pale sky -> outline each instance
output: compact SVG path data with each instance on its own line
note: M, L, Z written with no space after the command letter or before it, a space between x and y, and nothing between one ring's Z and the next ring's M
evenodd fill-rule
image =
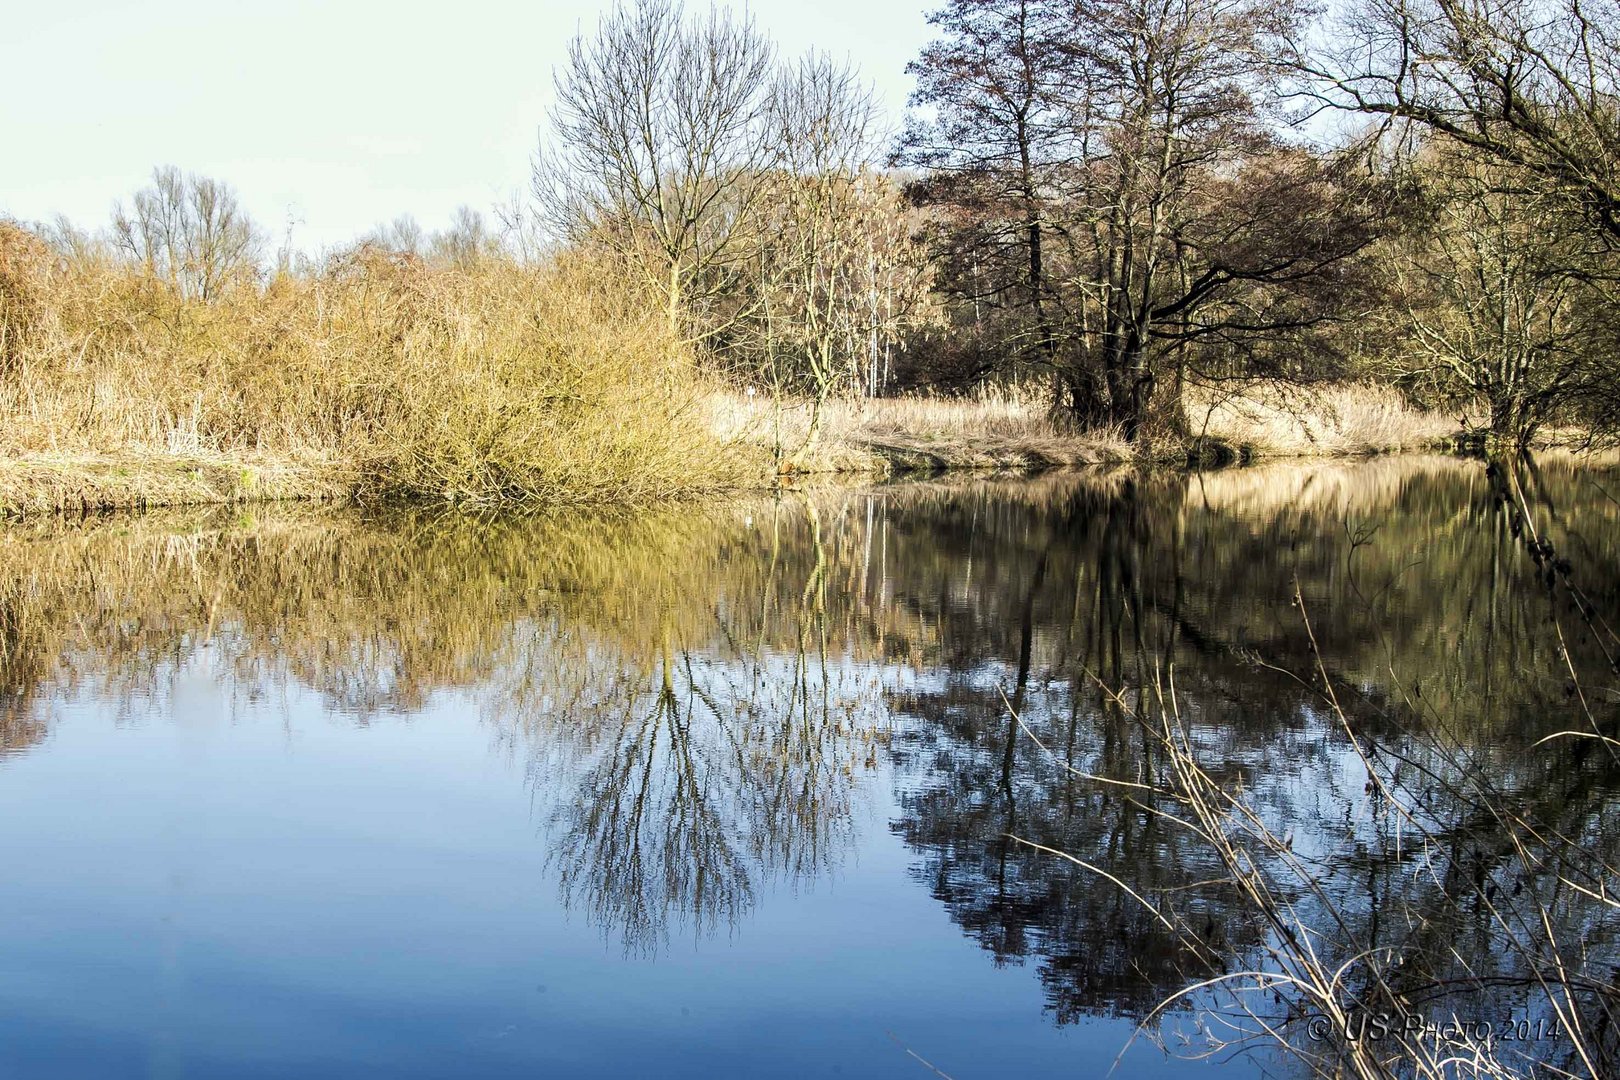
M292 218L294 246L309 252L344 242L405 212L431 230L443 227L460 203L484 212L527 185L530 160L552 96L552 71L578 29L593 30L605 1L502 3L480 0L438 4L360 0L284 0L247 4L218 0L176 0L161 4L114 0L16 0L0 20L0 213L31 222L65 214L79 226L105 225L113 204L144 185L155 165L170 164L229 182L276 247ZM855 62L898 123L911 82L902 69L931 36L923 14L934 0L754 0L747 9L786 54L816 48Z

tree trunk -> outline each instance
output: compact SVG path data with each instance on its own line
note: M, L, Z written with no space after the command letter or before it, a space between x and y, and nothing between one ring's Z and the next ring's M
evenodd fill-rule
M1504 448L1519 451L1528 447L1536 426L1527 403L1520 392L1499 389L1491 394L1490 407L1490 440Z
M672 348L677 350L682 339L681 330L681 308L683 300L682 285L682 268L679 259L672 259L670 263L667 293L667 310L668 330Z

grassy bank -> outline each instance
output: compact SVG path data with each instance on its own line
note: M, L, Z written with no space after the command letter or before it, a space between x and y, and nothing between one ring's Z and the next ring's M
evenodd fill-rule
M436 455L417 449L394 458L354 452L353 442L302 440L281 445L215 444L186 430L182 438L91 441L57 438L54 445L9 449L0 460L0 515L290 499L345 500L402 497L479 501L535 500L553 502L639 501L725 490L766 488L795 475L879 476L959 470L1017 471L1148 461L1182 465L1188 448L1170 445L1147 454L1109 432L1072 434L1055 425L1040 404L1000 394L977 399L903 398L831 402L819 440L803 446L809 407L792 403L776 404L718 390L690 402L671 401L665 413L680 441L656 446L657 434L611 429L568 444L566 454L508 464L462 439L453 453ZM1343 404L1361 402L1359 389L1338 391L1314 411L1301 411L1291 427L1273 412L1264 426L1245 427L1239 404L1227 404L1229 422L1211 426L1205 437L1222 448L1221 459L1353 455L1422 449L1445 443L1453 427L1422 413L1388 413L1363 405L1351 413ZM1380 418L1381 425L1359 429L1341 417ZM787 468L778 469L777 452L802 450ZM681 451L691 454L691 474L678 472ZM590 456L606 443L606 457Z
M245 451L228 454L162 454L125 451L121 453L39 453L0 459L0 516L163 506L202 505L289 499L318 500L350 499L358 489L353 473L332 462L312 457L301 458Z
M298 495L420 496L458 500L632 501L724 488L738 483L747 457L723 446L701 414L694 361L647 305L606 266L578 257L531 269L500 259L442 268L363 246L329 260L316 272L279 275L200 296L92 245L66 255L25 231L0 224L0 503L10 510L223 500Z
M83 237L48 243L35 232L0 224L0 514L297 498L416 497L457 501L632 502L772 484L792 474L1043 468L1141 460L1186 462L1187 441L1134 447L1114 432L1069 432L1050 416L1044 392L991 390L970 398L833 399L823 408L814 440L809 405L739 392L710 376L653 305L614 265L573 254L533 268L502 257L434 263L363 244L298 272L215 284L203 292ZM1356 454L1433 446L1455 431L1455 421L1410 409L1394 391L1362 385L1310 392L1251 386L1225 393L1192 392L1186 406L1194 443L1205 461L1303 454Z
M1137 456L1124 440L1111 432L1069 433L1055 425L1042 399L993 389L970 398L911 397L834 399L823 407L819 437L807 442L811 418L809 402L782 402L725 391L712 395L709 406L713 430L726 444L749 447L787 473L853 473L874 474L955 469L1033 469L1130 461Z
M1253 457L1347 456L1429 449L1445 445L1460 433L1462 426L1458 418L1415 408L1392 387L1366 383L1318 387L1290 387L1273 384L1241 384L1222 389L1194 389L1187 394L1186 408L1189 430L1194 442L1211 441L1245 459Z
M1141 461L1176 464L1310 456L1350 456L1432 449L1447 445L1460 431L1458 420L1413 408L1394 390L1365 383L1296 390L1253 384L1218 392L1194 390L1186 398L1189 437L1135 446L1113 431L1071 432L1051 416L1045 394L992 389L969 398L911 398L831 400L823 410L819 439L807 443L811 407L805 403L784 403L728 392L715 393L709 406L712 428L723 442L748 446L785 464L785 471L811 473L842 472L886 473L951 469L1027 469Z

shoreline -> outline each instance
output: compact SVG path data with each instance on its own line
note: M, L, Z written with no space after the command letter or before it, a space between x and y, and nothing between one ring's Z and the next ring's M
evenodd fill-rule
M1242 468L1283 461L1347 461L1414 454L1478 457L1482 450L1457 433L1394 444L1325 444L1316 450L1212 435L1199 444L1137 449L1104 435L944 433L892 430L832 433L789 468L778 471L757 432L723 443L717 455L730 463L725 481L691 491L693 497L754 493L820 480L876 481L958 474L1035 474L1052 471L1122 466L1199 472ZM540 505L631 505L668 499L590 497L582 484L580 497L558 498L538 494L457 498L395 491L364 482L359 468L323 456L245 452L129 450L117 452L76 451L0 456L0 521L173 507L239 505L278 502L475 505L485 507L520 507ZM1557 430L1535 444L1535 452L1583 452L1579 432Z
M283 501L338 501L352 499L357 491L352 473L334 464L268 454L126 453L58 453L0 458L0 520L183 506L225 505Z
M119 453L54 453L0 458L0 521L173 507L299 502L457 503L457 499L367 493L354 470L330 461L259 453L180 453L127 451ZM972 473L1038 473L1056 470L1130 465L1197 470L1241 467L1270 460L1344 460L1407 453L1459 453L1451 444L1311 454L1244 452L1219 458L1121 453L1115 444L1087 438L987 439L975 444L898 435L884 440L828 442L800 467L775 474L765 466L754 480L740 478L719 490L742 495L815 479L881 480ZM525 506L544 499L510 497L459 501L488 506ZM739 458L757 457L758 447L740 447ZM591 505L609 505L622 500L587 500Z

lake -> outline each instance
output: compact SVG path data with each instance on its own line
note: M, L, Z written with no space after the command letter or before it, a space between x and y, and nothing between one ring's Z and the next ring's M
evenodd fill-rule
M1156 1004L1211 974L1288 963L1294 927L1335 963L1357 945L1388 949L1399 991L1435 1013L1547 1024L1549 1009L1529 974L1553 946L1529 942L1544 926L1579 979L1569 1007L1611 1049L1619 922L1608 883L1620 858L1620 759L1602 736L1620 722L1620 467L1549 457L1503 484L1475 460L1396 457L1187 474L1120 471L901 483L644 511L511 514L284 505L28 522L0 529L0 1076L11 1077L1094 1077L1235 1077L1305 1074L1303 1065L1238 1045L1200 1062L1198 1032L1232 1007L1213 990L1185 998L1132 1040ZM1244 848L1288 915L1279 922L1233 888L1220 851L1189 826L1165 732L1252 815L1230 826L1280 838ZM1572 1043L1543 1028L1530 1057L1569 1064ZM1308 1050L1307 1018L1267 995Z

